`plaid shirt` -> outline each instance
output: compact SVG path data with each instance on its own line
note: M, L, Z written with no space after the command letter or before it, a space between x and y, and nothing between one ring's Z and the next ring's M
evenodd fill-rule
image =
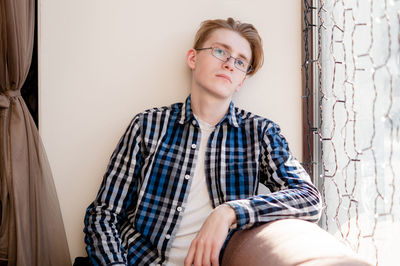
M151 109L137 115L133 119L112 155L99 191L95 201L88 207L85 218L85 239L88 254L94 265L148 265L165 264L171 245L183 216L193 175L201 136L199 125L191 110L189 96L185 103L178 103L171 106ZM271 121L237 108L231 103L226 116L217 124L208 141L205 157L205 166L206 180L210 198L214 208L221 204L227 204L235 210L237 222L235 230L250 228L258 224L285 218L299 218L314 222L319 219L321 205L319 192L312 184L308 175L300 164L291 154L285 139L280 133L279 127ZM257 195L259 181L267 186L272 193L265 195Z

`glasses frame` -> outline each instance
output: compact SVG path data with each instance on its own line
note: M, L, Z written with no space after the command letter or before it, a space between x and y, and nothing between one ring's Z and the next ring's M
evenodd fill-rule
M243 69L238 68L236 64L238 60L246 61L243 59L241 59L233 57L229 52L222 48L216 47L207 47L205 48L193 48L197 51L207 50L211 50L211 55L218 59L219 60L223 62L228 62L232 57L234 60L234 64L235 68L244 73L249 74L253 69L253 67L249 62L247 71L241 70ZM220 49L226 52L230 56L225 60L224 60L218 57L213 53L214 49Z

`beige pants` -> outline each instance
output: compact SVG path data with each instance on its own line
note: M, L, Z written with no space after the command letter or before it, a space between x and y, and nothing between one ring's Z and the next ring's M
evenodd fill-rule
M371 265L365 261L331 235L319 227L315 224L297 219L285 219L266 224L247 230L240 231L235 233L227 244L222 260L222 266L287 266L291 265L312 266L335 266L343 265L366 266Z

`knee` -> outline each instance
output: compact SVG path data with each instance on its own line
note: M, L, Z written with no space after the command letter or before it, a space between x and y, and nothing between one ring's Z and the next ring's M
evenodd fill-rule
M251 229L240 231L234 234L226 247L222 260L222 266L236 266L243 265L247 266L268 265L279 266L299 265L303 266L326 265L344 265L365 266L370 265L362 260L352 251L339 242L338 240L316 225L312 223L297 219L284 219L261 225Z

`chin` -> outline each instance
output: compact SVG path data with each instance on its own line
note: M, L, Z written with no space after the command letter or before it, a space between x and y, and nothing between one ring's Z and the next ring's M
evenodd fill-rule
M213 94L217 97L222 100L223 99L230 99L232 97L233 93L221 92L216 92L218 93Z

